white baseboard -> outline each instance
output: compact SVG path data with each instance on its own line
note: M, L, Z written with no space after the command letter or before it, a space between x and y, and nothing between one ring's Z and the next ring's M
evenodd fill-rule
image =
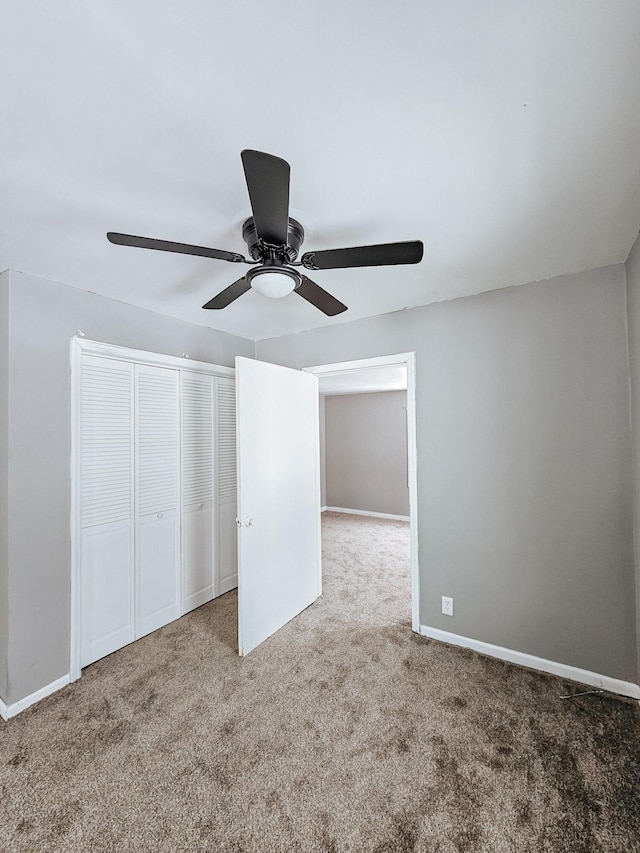
M410 520L410 516L383 513L360 510L355 509L327 506L322 509L322 511L327 511L346 514L352 514L361 516L365 516L377 518L382 518L392 520L404 521L408 522Z
M222 595L232 590L237 588L238 582L237 575L233 575L220 581L218 595Z
M213 584L206 588L183 599L183 601L180 615L182 616L188 613L213 599Z
M66 675L43 687L26 697L8 706L0 699L0 715L5 720L10 719L27 708L69 684L71 680L69 674Z
M599 674L576 667L544 659L525 653L516 651L481 641L476 640L443 630L420 625L420 635L450 644L472 649L483 654L533 669L559 676L566 679L621 695L640 700L640 685Z

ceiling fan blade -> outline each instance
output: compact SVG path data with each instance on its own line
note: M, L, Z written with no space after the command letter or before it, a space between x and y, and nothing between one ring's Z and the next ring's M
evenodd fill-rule
M203 306L203 309L221 309L226 307L232 302L251 288L250 284L244 276L223 290Z
M294 291L328 316L334 316L348 310L346 306L306 276L302 275L302 282Z
M302 265L306 268L312 270L406 264L414 264L420 262L423 256L423 243L419 240L402 242L382 244L367 246L307 252L301 258Z
M111 243L133 247L158 250L182 254L199 256L238 263L247 261L243 255L234 252L156 239L112 232L107 232L107 238Z
M241 156L257 234L264 242L276 245L287 245L289 200L290 166L285 160L269 154L253 150L242 150Z

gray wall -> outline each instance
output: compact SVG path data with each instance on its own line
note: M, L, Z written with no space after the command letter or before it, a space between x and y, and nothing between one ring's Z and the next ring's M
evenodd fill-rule
M0 275L0 699L6 702L7 696L8 616L8 408L6 404L8 392L9 305L9 273L6 271Z
M630 415L624 265L619 265L260 342L256 346L256 357L295 368L414 350L416 354L417 390L420 623L636 683L638 679L635 614ZM455 617L440 615L440 595L455 597Z
M18 273L10 273L9 378L9 442L11 458L9 485L9 520L11 535L9 546L9 682L5 701L13 703L69 672L70 582L70 338L81 328L88 338L177 356L187 351L191 358L233 367L234 355L254 356L254 343L170 318L102 297Z
M635 536L636 552L636 587L637 619L636 624L639 666L640 670L640 235L636 241L626 262L629 350L632 408L632 426L634 457L633 471Z
M390 391L386 392L326 396L325 401L326 505L336 507L409 516L409 498L407 477L406 391Z

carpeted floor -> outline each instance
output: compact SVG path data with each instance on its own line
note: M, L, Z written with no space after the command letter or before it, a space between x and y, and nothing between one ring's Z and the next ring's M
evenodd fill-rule
M0 722L0 851L164 851L352 853L539 851L627 853L640 850L640 710L637 703L600 694L562 700L576 685L415 636L410 629L408 524L325 513L323 520L324 597L243 660L236 654L236 596L233 592L86 669L81 680L6 723Z

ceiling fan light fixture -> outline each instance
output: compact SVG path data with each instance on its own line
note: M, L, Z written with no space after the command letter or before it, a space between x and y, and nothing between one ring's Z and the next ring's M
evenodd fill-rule
M266 268L259 267L249 273L247 277L250 278L251 287L262 295L274 299L282 298L292 292L298 285L300 281L299 275L294 270Z

